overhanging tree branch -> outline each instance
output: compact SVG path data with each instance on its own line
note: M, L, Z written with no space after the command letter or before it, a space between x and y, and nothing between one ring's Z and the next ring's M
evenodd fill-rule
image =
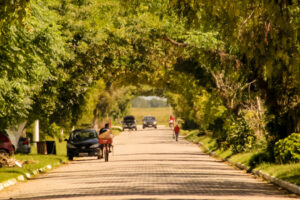
M170 38L166 35L164 35L163 38L164 40L168 41L173 44L180 47L185 47L189 45L185 43L181 43L174 40Z
M224 51L225 50L213 49L208 49L198 48L194 46L192 46L205 52L219 56L221 62L223 63L227 61L232 62L232 61L236 63L236 68L238 69L240 67L241 63L241 61L234 55L229 54ZM179 47L184 47L191 46L190 44L186 43L184 43L178 42L172 39L166 35L164 35L163 38L165 40L171 43L171 44L175 45Z

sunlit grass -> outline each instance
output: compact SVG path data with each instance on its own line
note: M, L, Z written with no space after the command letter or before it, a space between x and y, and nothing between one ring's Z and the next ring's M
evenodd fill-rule
M30 173L35 170L37 170L41 168L45 168L48 165L52 165L50 166L55 167L61 164L61 162L66 162L67 160L66 153L67 155L66 148L66 142L64 141L60 142L56 139L55 138L56 150L56 155L41 155L37 154L37 149L36 145L32 144L31 147L31 153L27 155L25 154L17 154L13 156L17 160L22 162L26 162L23 166L22 168L18 167L14 167L8 168L9 167L1 168L0 169L0 182L2 182L12 178L16 178L20 175L25 175L26 173Z
M48 155L37 155L31 154L27 155L21 154L17 154L13 156L21 162L26 161L26 165L25 163L22 168L18 167L10 167L0 168L0 175L1 173L0 179L0 183L9 179L16 178L21 175L25 175L26 173L30 173L35 170L42 168L44 168L48 165L50 165L53 167L55 167L61 164L61 162L65 162L67 161L67 157L66 156Z
M247 166L249 166L249 162L252 157L253 156L258 152L244 152L246 153L241 153L233 155L230 158L231 160L236 163L238 162L243 164Z
M57 155L63 156L67 156L67 150L66 145L67 147L67 142L65 141L60 142L56 140L56 149Z
M183 131L183 134L187 140L197 143L201 142L203 145L203 150L207 152L209 148L209 151L214 151L216 156L223 159L228 158L235 163L241 163L249 167L249 162L253 156L260 152L260 149L256 149L250 152L246 152L235 154L232 153L231 149L222 150L216 148L216 140L207 135L201 136L197 136L200 131L196 130L191 131ZM267 163L263 163L255 167L256 170L262 170L262 171L278 178L300 186L300 163L281 164Z
M136 119L138 124L142 124L142 123L144 116L155 116L157 120L158 125L168 125L170 116L172 113L172 108L170 107L162 107L160 108L131 108L130 112L130 116L131 115L135 116Z
M271 175L283 180L296 184L300 186L300 163L282 164L276 164L264 163L255 168L261 170Z

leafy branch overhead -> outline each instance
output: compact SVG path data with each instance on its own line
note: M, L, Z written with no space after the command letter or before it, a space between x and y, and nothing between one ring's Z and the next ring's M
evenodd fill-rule
M219 0L214 1L148 0L83 0L79 1L67 0L44 1L40 0L15 0L0 4L0 127L5 128L25 120L31 121L40 118L44 133L48 133L47 127L56 127L70 128L81 123L95 124L100 120L109 116L115 119L124 116L130 107L130 100L141 94L165 96L177 116L185 121L183 126L188 128L195 127L211 133L217 138L220 146L227 147L233 145L236 151L245 151L255 139L265 141L270 145L294 132L300 132L299 116L300 104L300 44L299 40L300 10L299 1ZM243 136L249 136L252 140L243 140Z

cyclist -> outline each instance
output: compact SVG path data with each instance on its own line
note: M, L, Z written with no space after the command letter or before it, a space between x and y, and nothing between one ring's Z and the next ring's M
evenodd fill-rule
M174 130L176 141L178 141L178 137L180 130L179 125L178 127L178 123L174 128Z
M101 128L99 132L99 136L103 134L105 134L104 138L105 137L111 137L111 130L109 128L109 123L106 123L104 128ZM100 145L101 152L103 153L103 148L104 146L105 145L101 144ZM109 145L109 152L111 152L111 148L112 146L110 143ZM103 155L102 153L101 158L103 157Z
M109 127L109 123L106 123L104 128L101 128L99 132L99 135L103 134L105 132L110 130Z

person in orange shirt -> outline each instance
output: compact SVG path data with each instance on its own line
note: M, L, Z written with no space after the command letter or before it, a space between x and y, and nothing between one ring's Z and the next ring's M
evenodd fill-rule
M101 128L99 132L99 135L101 137L100 135L105 134L103 133L109 132L111 136L111 131L109 127L110 127L110 124L108 123L106 123L104 128ZM101 150L102 154L103 152L103 147L104 145L103 144L99 144L99 146ZM112 144L108 144L109 148L109 152L111 152L112 146ZM104 155L100 156L102 159L103 156Z
M178 137L180 130L179 125L178 127L178 123L174 128L175 137L176 141L178 141Z

